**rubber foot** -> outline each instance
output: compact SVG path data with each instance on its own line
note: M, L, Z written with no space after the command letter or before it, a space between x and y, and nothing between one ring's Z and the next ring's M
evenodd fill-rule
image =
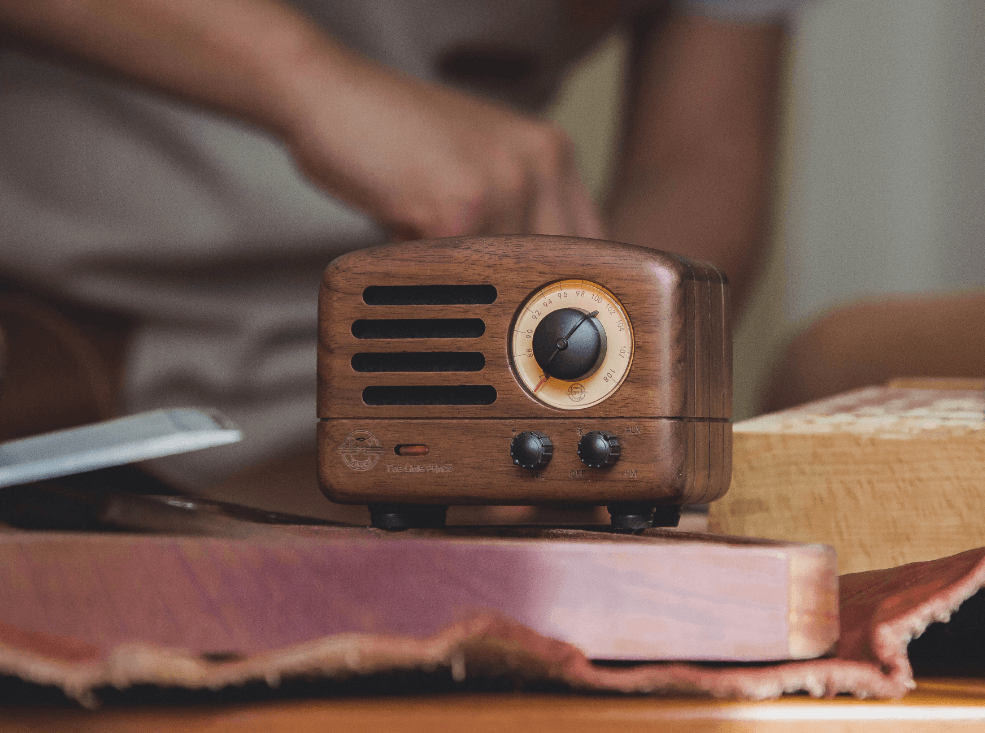
M390 503L384 504L369 504L372 527L390 531L399 531L417 528L436 528L445 526L448 505L425 505Z

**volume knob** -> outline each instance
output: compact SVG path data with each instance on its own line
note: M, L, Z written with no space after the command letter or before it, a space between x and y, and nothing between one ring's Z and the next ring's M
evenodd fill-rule
M545 466L549 463L553 454L553 443L546 434L539 431L523 431L514 437L510 445L510 455L515 465L525 469L536 470Z
M583 436L578 443L578 455L582 462L592 468L602 468L613 465L619 458L621 454L621 447L616 435L607 431L591 431Z

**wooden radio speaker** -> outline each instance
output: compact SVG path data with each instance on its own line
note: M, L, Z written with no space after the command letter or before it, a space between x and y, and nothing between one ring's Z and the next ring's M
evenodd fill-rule
M318 471L323 492L334 502L369 505L374 527L441 526L448 505L607 505L615 528L632 532L655 524L676 525L681 505L711 502L726 493L731 475L731 343L727 278L713 265L638 246L565 237L500 236L409 242L353 251L334 260L325 273L320 294L318 369Z

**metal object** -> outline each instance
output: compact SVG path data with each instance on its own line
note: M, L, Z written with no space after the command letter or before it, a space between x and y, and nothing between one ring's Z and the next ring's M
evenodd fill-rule
M238 442L242 437L241 431L226 418L217 412L195 408L178 408L152 411L75 428L56 431L0 444L0 488L69 475Z

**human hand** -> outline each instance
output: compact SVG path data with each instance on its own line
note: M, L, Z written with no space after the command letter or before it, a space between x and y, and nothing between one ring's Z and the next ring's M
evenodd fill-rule
M393 228L403 238L499 233L536 233L602 237L601 218L574 166L571 144L566 135L551 123L398 73L338 45L306 16L279 0L221 0L205 4L189 0L120 0L109 5L93 0L73 3L0 1L0 26L15 39L147 87L260 125L285 140L300 169L322 188Z
M392 228L398 236L405 239L504 233L537 233L603 238L601 217L575 167L571 142L564 132L551 123L440 86L417 80L358 57L306 74L297 87L299 102L286 133L288 144L301 170L317 185Z

